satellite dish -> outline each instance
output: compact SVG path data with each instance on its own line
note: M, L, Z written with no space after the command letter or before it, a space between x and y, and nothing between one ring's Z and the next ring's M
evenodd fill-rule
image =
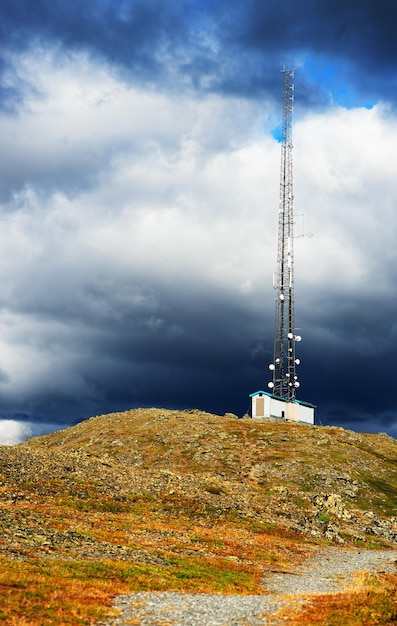
M282 302L284 299L284 295L282 294L280 294L279 298Z
M296 388L300 387L300 384L297 380L294 384Z
M302 338L300 335L296 335L295 337L295 341L298 342L299 342L303 339Z
M273 382L269 382L268 384L268 388L272 389L274 387L274 383Z
M286 377L290 377L290 373L286 373Z
M295 364L298 365L300 364L300 359L298 358L296 359L295 360Z
M273 371L275 368L274 364L270 364L269 366L269 370Z
M280 358L276 358L275 362L278 364L280 363Z
M288 339L293 339L294 337L293 333L288 333Z

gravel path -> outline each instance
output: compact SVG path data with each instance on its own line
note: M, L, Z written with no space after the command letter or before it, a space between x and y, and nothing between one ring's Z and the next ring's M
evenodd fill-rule
M141 626L253 626L262 626L266 624L265 613L270 614L281 608L282 604L271 596L227 596L207 594L186 594L170 592L160 593L143 592L119 597L114 605L122 611L122 617L108 621L105 625L114 626L125 626L133 624Z
M237 596L226 596L211 594L186 594L170 592L141 592L117 597L114 606L121 611L121 616L102 623L102 626L125 626L133 624L141 626L262 626L268 623L268 618L278 610L286 602L290 602L291 598L282 598L286 595L333 593L340 591L352 580L353 573L362 570L395 572L397 563L397 551L353 550L337 548L328 548L321 551L292 574L287 573L275 574L265 580L264 585L271 595Z
M299 568L292 574L283 573L274 575L269 579L265 581L265 587L270 593L285 594L310 594L337 593L352 580L354 572L363 570L374 571L386 571L391 572L396 571L397 551L371 550L350 550L338 548L328 548L321 551Z

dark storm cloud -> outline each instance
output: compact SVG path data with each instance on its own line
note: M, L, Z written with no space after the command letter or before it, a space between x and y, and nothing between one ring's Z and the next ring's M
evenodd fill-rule
M279 94L279 79L274 70L285 65L303 64L298 91L301 103L318 103L328 98L319 81L304 68L308 56L324 60L327 70L333 66L335 87L349 81L351 88L365 91L368 97L394 98L397 56L395 30L397 7L392 0L347 0L299 1L221 0L215 3L187 0L180 2L157 0L82 0L77 4L60 0L18 0L3 0L0 10L3 49L25 50L32 44L58 46L62 51L84 49L119 68L131 80L150 84L154 81L175 88L185 86L198 89L251 96L267 93Z
M46 318L42 310L40 320L46 330L33 334L34 326L30 322L19 341L34 344L51 360L52 353L62 355L62 361L58 361L46 379L39 379L26 393L9 394L9 411L3 413L3 417L33 422L68 424L75 420L86 418L97 412L109 412L134 406L158 405L179 408L199 406L222 414L234 406L241 414L247 410L252 374L257 363L250 352L254 339L262 330L254 316L237 302L218 293L210 293L196 285L195 290L186 286L182 293L179 285L173 290L156 284L141 286L130 284L127 289L144 297L134 306L117 308L115 296L109 307L109 293L96 294L102 304L103 315L93 315L89 299L80 302L78 317L74 323L55 310Z
M253 361L249 350L259 322L237 302L220 294L211 294L196 287L195 291L157 292L158 307L155 314L138 319L131 315L123 321L123 327L113 334L111 330L103 343L95 346L96 354L108 355L114 361L115 367L103 401L108 406L133 400L134 404L147 404L148 400L156 405L184 407L201 406L209 410L224 413L232 404L238 411L245 411L251 382L244 378L243 372L250 368ZM103 372L99 372L98 381L104 380ZM96 373L96 366L93 362L90 371Z
M299 355L302 361L302 392L319 406L317 416L320 423L341 425L359 430L387 430L397 436L397 412L393 390L396 373L397 329L397 301L393 291L381 299L368 290L364 293L344 294L337 291L317 291L317 302L313 299L301 315L305 330L304 341L299 346Z

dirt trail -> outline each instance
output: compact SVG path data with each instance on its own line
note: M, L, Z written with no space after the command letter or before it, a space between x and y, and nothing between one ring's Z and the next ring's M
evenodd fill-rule
M141 626L157 626L161 625L174 626L261 626L276 623L272 618L277 611L293 603L296 609L297 602L304 604L303 595L334 593L341 591L351 583L354 573L359 571L382 572L395 572L397 568L397 551L363 550L340 548L325 548L292 573L274 574L264 580L264 586L270 595L240 596L224 596L212 594L185 594L170 592L142 592L117 597L114 606L121 611L121 616L104 622L100 626L125 626L133 624Z

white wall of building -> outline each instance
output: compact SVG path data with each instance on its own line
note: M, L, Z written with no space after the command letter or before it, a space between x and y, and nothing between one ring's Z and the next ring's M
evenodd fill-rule
M314 424L314 408L306 405L299 404L299 421L300 421L305 423Z
M301 422L310 424L314 424L314 406L303 404L299 402L287 402L273 397L269 394L265 392L259 392L251 395L251 414L254 419L278 418L296 422Z

